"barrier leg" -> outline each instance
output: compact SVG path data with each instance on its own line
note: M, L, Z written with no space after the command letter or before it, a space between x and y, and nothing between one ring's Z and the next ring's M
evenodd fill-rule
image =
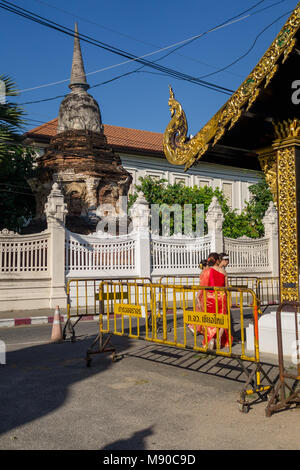
M77 323L79 320L73 325L70 318L66 320L66 322L63 329L63 339L66 340L67 338L67 333L71 334L70 335L71 342L75 342L76 340L75 330L74 328Z
M121 356L117 356L115 347L111 344L110 340L113 335L112 333L108 333L106 338L104 339L104 335L100 332L97 336L93 342L91 346L87 351L86 356L86 366L89 367L91 366L91 355L110 352L112 353L112 361L115 362ZM98 349L94 350L94 346L98 345Z
M296 380L291 388L286 382L279 382L277 385L277 386L273 393L267 406L265 411L266 417L271 417L272 413L279 410L288 408L293 405L300 406L300 390L297 391L296 388L298 384ZM289 392L285 389L288 388Z
M270 379L268 375L263 369L260 363L255 364L255 366L250 373L241 359L238 359L239 364L240 364L243 371L247 378L244 386L240 394L240 400L238 400L238 407L241 412L248 413L251 405L260 401L265 401L268 399L268 395L274 386L274 382ZM261 385L260 380L260 375L261 373L266 380L269 385ZM257 394L257 398L250 401L245 398L253 394ZM250 385L253 388L249 388Z

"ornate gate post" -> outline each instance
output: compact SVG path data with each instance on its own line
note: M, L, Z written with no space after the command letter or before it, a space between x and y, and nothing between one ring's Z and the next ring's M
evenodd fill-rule
M280 281L281 302L285 300L299 300L299 289L300 221L300 123L298 119L285 121L275 126L276 134L278 139L273 143L273 147L277 155L277 191L278 195L277 200L278 208L279 230Z
M48 228L50 232L49 257L49 263L51 275L50 304L50 308L53 308L57 305L64 308L66 305L65 278L65 217L67 213L67 206L64 201L64 197L57 183L53 183L51 192L45 205L45 213L46 215Z

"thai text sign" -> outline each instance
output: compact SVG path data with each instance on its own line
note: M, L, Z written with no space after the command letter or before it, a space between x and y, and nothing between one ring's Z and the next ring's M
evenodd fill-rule
M142 307L137 305L127 304L119 304L115 303L114 306L114 312L115 314L132 316L141 317L142 317Z
M184 323L195 324L199 324L204 326L220 328L228 328L228 316L224 314L208 313L199 312L191 311L184 311Z
M104 292L100 291L96 293L95 294L95 300L105 300L103 301L110 300L119 300L119 299L123 300L128 299L128 292Z

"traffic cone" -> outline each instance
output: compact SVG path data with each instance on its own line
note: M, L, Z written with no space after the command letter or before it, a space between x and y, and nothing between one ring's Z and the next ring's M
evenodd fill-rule
M63 340L62 329L60 318L60 311L59 306L56 306L55 312L54 315L52 331L51 338L51 342L60 342Z

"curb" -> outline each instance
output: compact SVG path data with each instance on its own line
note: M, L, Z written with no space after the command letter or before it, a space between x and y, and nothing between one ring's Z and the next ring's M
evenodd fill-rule
M33 325L52 324L55 316L41 316L39 317L18 318L0 319L0 328L5 327L14 327L28 325ZM82 316L81 321L93 321L99 319L99 315L94 316L92 315ZM61 315L60 318L61 322L65 323L67 320L67 315Z

